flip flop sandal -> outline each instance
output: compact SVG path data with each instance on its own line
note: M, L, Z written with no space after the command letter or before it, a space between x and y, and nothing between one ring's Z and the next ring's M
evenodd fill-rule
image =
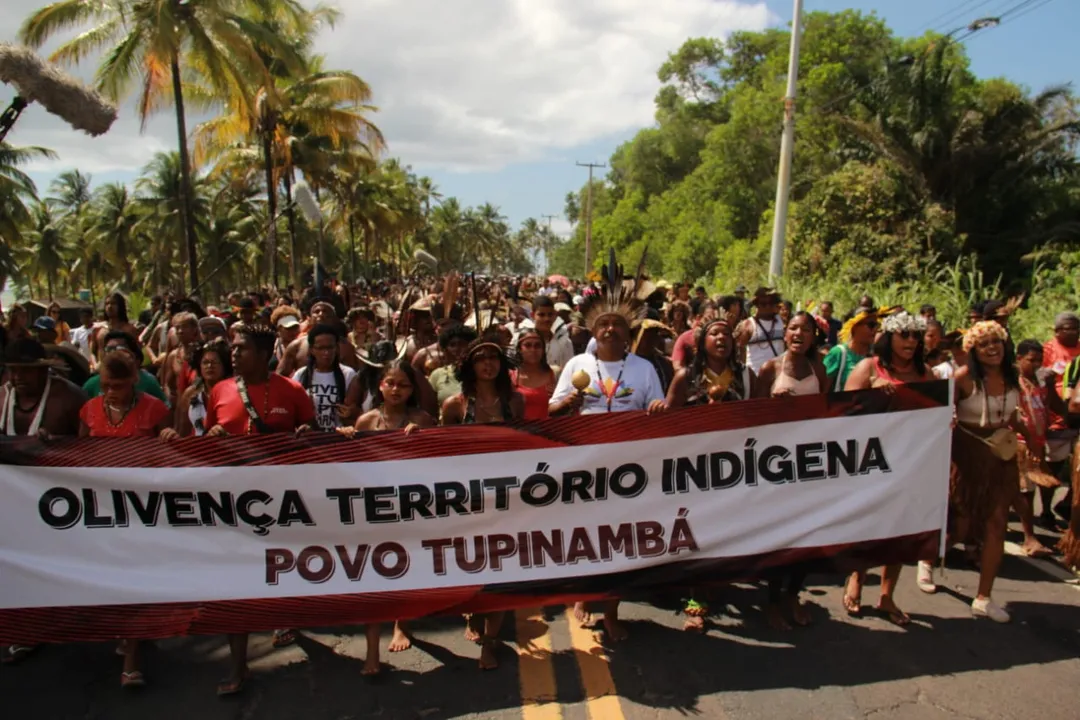
M146 681L143 675L140 671L134 671L130 672L122 672L121 677L121 687L127 689L133 689L145 687Z
M278 630L273 632L273 638L272 643L273 647L278 649L290 646L296 643L297 639L296 633L292 630Z
M875 610L887 619L890 623L902 628L909 626L912 618L898 608L894 610L890 610L877 606Z
M216 693L218 697L227 697L239 695L245 689L247 681L246 675L236 679L227 679L223 680L218 683Z
M1036 548L1032 548L1022 547L1021 550L1024 556L1031 558L1048 558L1053 556L1053 552L1048 548L1043 546Z
M19 663L34 652L38 646L30 645L21 645L13 644L4 648L0 657L0 664L7 665L13 665Z
M842 604L849 617L861 617L862 613L861 599L853 595L849 594L848 589L850 585L850 579L845 585L842 598Z
M860 617L862 614L861 602L855 597L845 593L842 599L842 603L847 614L852 617Z

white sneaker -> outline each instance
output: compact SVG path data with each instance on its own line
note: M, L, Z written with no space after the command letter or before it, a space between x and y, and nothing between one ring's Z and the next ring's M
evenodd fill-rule
M972 614L976 617L986 617L998 623L1007 623L1011 620L1010 616L1004 609L989 598L976 598L972 603Z
M933 578L933 567L929 562L919 561L917 568L917 586L923 593L932 594L936 593L937 588Z

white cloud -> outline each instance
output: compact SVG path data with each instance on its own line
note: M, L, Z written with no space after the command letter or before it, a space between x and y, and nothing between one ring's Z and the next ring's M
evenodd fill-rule
M417 167L456 170L497 170L505 165L547 158L569 148L652 123L657 69L668 53L692 36L724 36L736 29L760 29L773 20L763 1L695 0L473 0L464 3L441 0L337 0L344 14L338 27L321 35L315 48L328 56L328 67L351 69L372 85L380 111L373 117L388 139L390 153ZM141 137L129 103L112 131L97 140L66 130L60 121L39 114L24 119L9 138L17 144L44 144L62 153L56 168L76 166L92 172L141 168L157 150L175 147L175 128L170 111L157 118ZM21 0L0 0L0 12L11 18L27 13Z

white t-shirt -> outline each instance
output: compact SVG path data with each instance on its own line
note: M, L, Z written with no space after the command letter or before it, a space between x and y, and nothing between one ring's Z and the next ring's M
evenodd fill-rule
M940 379L950 379L954 377L955 369L951 362L944 362L932 368L932 371L935 376Z
M93 328L88 328L81 326L70 329L70 343L88 360L92 358L90 347L90 339Z
M308 391L315 408L318 425L321 431L332 431L336 428L341 426L341 419L335 407L335 403L344 402L344 397L338 399L337 394L337 386L333 372L321 372L315 371ZM344 375L345 383L344 388L347 394L348 389L357 377L357 372L348 366L338 365ZM303 385L307 370L307 366L298 370L293 374L292 379Z
M653 365L637 355L629 354L624 361L612 362L599 361L595 354L586 353L572 358L563 369L551 400L552 404L558 403L576 391L572 383L572 376L582 369L590 375L591 383L585 392L581 414L608 413L608 401L611 401L610 412L646 410L653 401L664 399L661 383Z

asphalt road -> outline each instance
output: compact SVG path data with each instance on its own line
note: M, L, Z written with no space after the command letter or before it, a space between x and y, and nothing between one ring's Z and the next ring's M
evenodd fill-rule
M297 646L274 651L266 635L252 637L253 680L242 697L222 701L214 695L215 682L227 673L227 648L222 637L181 638L160 642L146 652L145 667L150 685L138 692L120 690L120 660L108 644L45 647L20 666L0 668L0 713L5 718L84 720L293 720L490 718L536 720L603 720L698 717L724 719L872 718L879 720L958 718L1075 718L1080 716L1080 588L1070 574L1051 562L1007 556L994 596L1007 603L1014 622L1005 626L971 618L968 606L978 579L972 570L948 569L936 595L924 595L914 585L914 569L905 569L897 599L915 620L905 631L870 613L862 618L848 618L840 605L840 578L812 577L807 593L815 624L785 633L769 629L761 612L765 589L752 585L732 585L717 594L707 635L686 634L672 602L625 602L623 616L629 621L630 641L604 648L602 632L579 628L561 607L520 611L506 621L500 669L485 674L477 669L478 648L463 639L463 622L455 617L415 622L416 647L400 654L387 654L388 627L382 638L384 673L374 681L361 676L365 643L359 627L306 631ZM871 609L878 590L872 575L864 592L864 606Z

